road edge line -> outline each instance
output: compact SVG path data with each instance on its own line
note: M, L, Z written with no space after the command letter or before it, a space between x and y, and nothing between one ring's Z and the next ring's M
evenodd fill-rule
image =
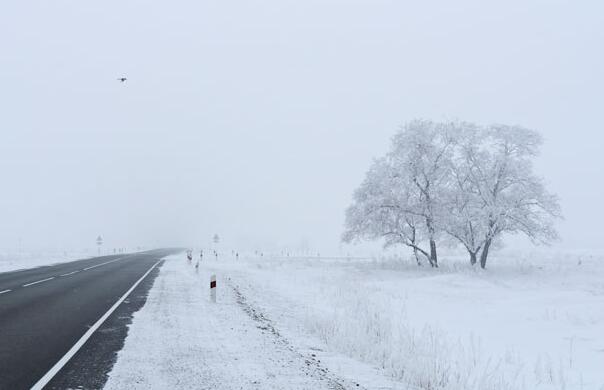
M42 390L68 362L82 347L91 336L117 308L148 275L159 264L164 260L160 259L139 279L134 284L103 316L99 318L71 348L48 372L31 387L31 390Z

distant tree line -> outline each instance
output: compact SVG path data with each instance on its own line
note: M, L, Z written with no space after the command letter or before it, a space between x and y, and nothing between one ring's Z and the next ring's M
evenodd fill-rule
M557 197L547 192L542 179L533 174L532 162L543 140L537 132L518 126L496 125L482 126L462 121L436 122L425 120L415 120L406 124L393 136L389 153L373 162L359 188L355 191L352 204L347 210L343 240L347 242L383 239L385 246L402 245L409 247L419 265L426 260L432 267L438 267L437 244L459 244L467 250L471 265L479 263L482 268L486 267L489 251L493 245L499 243L504 233L521 233L529 237L533 242L548 243L557 238L553 223L561 214Z

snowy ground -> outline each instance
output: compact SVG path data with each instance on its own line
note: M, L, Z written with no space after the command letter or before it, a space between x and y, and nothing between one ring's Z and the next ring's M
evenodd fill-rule
M203 263L198 271L184 259L184 255L171 256L162 267L143 309L136 313L123 349L106 385L106 389L134 388L139 389L330 389L363 388L355 382L342 377L331 371L329 365L321 361L321 351L301 343L299 338L292 339L283 334L265 314L249 303L226 273L219 271L217 301L216 305L209 301L208 288L210 275L217 269ZM379 377L371 367L342 356L332 356L326 353L326 357L367 372L365 377L369 378L373 376L380 380L383 388L390 388L393 382Z
M126 343L110 376L107 388L291 389L338 388L396 389L498 389L604 389L604 257L573 256L493 258L490 269L485 272L466 266L465 259L448 258L437 271L398 261L345 260L302 258L261 258L243 256L238 261L228 256L202 263L199 270L179 255L168 260L162 268L144 308L135 315ZM218 275L218 304L210 304L208 297L209 276L212 272Z
M0 254L0 272L4 272L18 270L65 262L92 257L94 255L85 251L23 251L19 252L11 251L2 251Z

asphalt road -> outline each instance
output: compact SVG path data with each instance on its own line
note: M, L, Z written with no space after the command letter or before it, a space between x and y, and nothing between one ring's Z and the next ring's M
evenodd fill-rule
M139 279L165 256L178 251L173 249L164 249L138 253L107 256L14 272L0 273L0 389L29 389L53 367L82 337ZM103 349L93 344L104 344L101 337L91 337L85 345L88 353L75 355L69 365L60 371L79 369L94 374L101 369L107 371L107 367L86 367L86 359L90 360L90 354ZM126 335L125 324L116 320L129 314L126 300L106 321L123 328L116 333L123 339ZM146 276L142 288L149 288L156 272ZM135 289L130 295L142 294ZM62 383L67 383L63 372ZM121 346L120 342L108 344ZM61 378L62 371L56 375Z

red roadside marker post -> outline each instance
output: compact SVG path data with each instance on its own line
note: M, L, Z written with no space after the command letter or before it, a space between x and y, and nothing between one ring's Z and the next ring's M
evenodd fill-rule
M210 282L210 295L211 301L212 303L216 303L216 275L211 275Z

